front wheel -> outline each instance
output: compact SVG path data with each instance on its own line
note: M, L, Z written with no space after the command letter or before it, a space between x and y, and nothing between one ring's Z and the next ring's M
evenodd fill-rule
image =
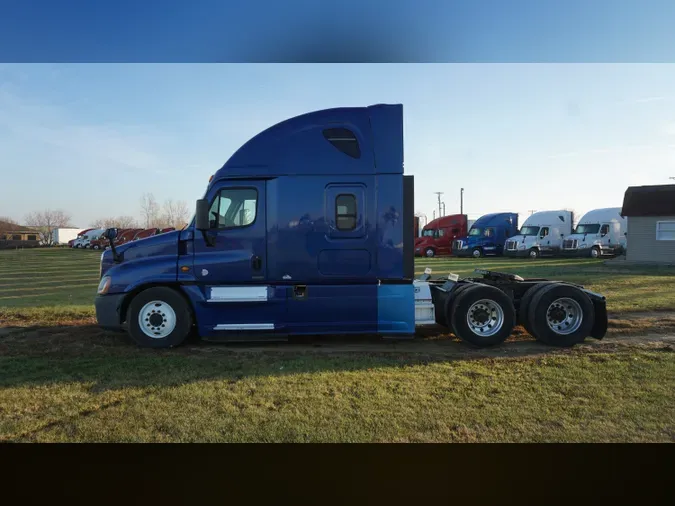
M453 303L450 318L455 335L462 340L479 347L493 346L502 343L511 333L515 324L515 309L509 296L497 288L488 285L474 284L457 295Z
M141 347L154 348L170 348L181 344L188 336L192 327L192 315L188 303L178 292L166 287L154 287L143 291L134 297L129 307L127 318L129 333L132 339Z
M472 255L474 258L478 258L482 257L483 254L481 249L479 248L474 248L472 251Z
M425 252L425 256L429 258L434 257L435 255L435 251L431 248L427 248Z
M592 259L593 258L596 259L600 257L601 256L601 252L599 248L596 246L594 246L591 250L590 254Z
M100 248L100 246L99 245L95 245L91 248L95 250L101 249Z
M540 253L537 249L533 248L529 251L529 258L531 259L535 259L539 258L540 254Z

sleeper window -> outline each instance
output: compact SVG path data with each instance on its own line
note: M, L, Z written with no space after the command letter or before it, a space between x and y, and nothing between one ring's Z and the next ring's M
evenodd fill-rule
M345 128L331 128L323 131L324 138L337 149L343 153L353 158L358 159L361 155L359 144L357 139L353 132Z
M356 196L349 194L341 194L336 197L336 228L341 231L350 231L356 229L357 215Z
M253 188L229 188L221 190L211 205L209 216L211 228L235 228L244 227L252 224L256 220L257 202L257 190Z

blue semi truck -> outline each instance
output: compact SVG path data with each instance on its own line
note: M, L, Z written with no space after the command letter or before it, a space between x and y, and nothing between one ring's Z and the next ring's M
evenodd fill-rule
M438 324L448 327L461 339L480 347L504 342L519 321L538 339L551 345L570 346L590 336L602 339L607 329L606 299L577 285L540 279L526 280L514 275L483 271L461 281L456 275L432 279L429 271L415 280L413 176L403 174L403 106L379 104L367 107L337 108L304 114L274 125L247 141L210 179L202 199L196 202L195 215L187 228L115 246L116 228L104 232L112 247L101 254L100 281L95 302L97 321L104 329L125 330L140 347L167 348L182 344L191 333L212 341L285 340L294 335L374 334L382 337L413 338L417 325Z
M488 255L493 256L501 256L504 252L504 246L507 238L512 237L518 230L518 213L505 212L503 213L494 213L484 215L474 222L466 237L459 238L453 242L453 256L464 257L470 256L477 258Z

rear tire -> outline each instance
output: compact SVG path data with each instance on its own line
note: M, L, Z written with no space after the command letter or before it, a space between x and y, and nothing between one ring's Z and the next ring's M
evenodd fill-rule
M582 342L589 336L594 324L595 317L593 304L589 297L578 288L570 285L552 283L538 290L533 296L528 309L528 320L537 340L552 346L565 347L570 347Z
M453 302L451 319L453 331L458 338L475 346L482 347L494 346L501 343L509 337L515 324L515 311L511 299L503 292L495 287L479 284L475 284L470 286L457 295Z
M458 335L452 325L452 312L453 304L456 299L461 292L475 285L470 283L466 283L458 286L450 295L446 300L444 307L442 308L444 325L449 328L452 333Z
M192 327L192 314L188 303L183 296L174 290L166 287L152 287L141 292L132 299L127 315L128 332L131 337L140 347L153 348L169 348L180 345L188 336Z
M529 307L534 296L537 292L550 283L544 282L535 285L529 289L521 299L518 312L518 323L523 326L528 333L529 334L536 339L538 338L534 333L528 314Z

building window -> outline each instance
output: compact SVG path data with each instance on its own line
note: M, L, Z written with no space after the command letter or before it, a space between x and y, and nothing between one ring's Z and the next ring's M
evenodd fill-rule
M22 240L22 236L20 235L12 235L12 240L17 241L18 241Z
M341 194L336 197L336 226L339 231L350 231L356 229L357 215L356 197L351 194Z
M37 235L28 235L27 238L27 240L32 241L36 241L37 239Z
M215 229L220 229L239 228L249 226L255 222L257 210L257 200L258 194L256 188L228 188L220 191L211 206L209 215L210 221L210 228Z
M340 151L349 156L356 159L360 158L361 154L358 141L354 133L347 129L343 128L333 128L331 129L325 129L323 132L324 138Z
M656 241L675 241L675 221L660 221L656 223Z

